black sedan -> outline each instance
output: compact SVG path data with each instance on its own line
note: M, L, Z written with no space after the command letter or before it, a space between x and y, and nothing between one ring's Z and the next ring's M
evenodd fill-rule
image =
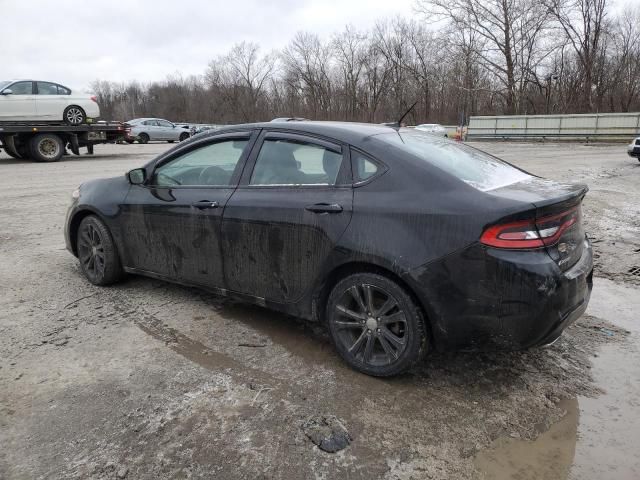
M520 349L549 344L586 309L592 287L592 250L582 226L581 205L587 186L561 184L541 179L476 149L428 133L379 125L304 121L239 125L198 135L121 177L86 182L74 193L65 228L67 248L77 257L88 280L97 285L111 284L130 272L206 289L326 324L338 353L351 367L371 375L390 376L407 370L430 350L506 348Z

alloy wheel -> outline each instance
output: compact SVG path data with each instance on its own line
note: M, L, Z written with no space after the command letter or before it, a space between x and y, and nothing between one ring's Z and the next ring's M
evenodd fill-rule
M407 319L399 303L390 293L379 287L369 284L356 284L347 289L336 304L334 313L331 317L331 321L340 341L348 354L355 360L369 366L382 366L391 364L398 360L407 347L408 337Z
M81 124L84 120L84 114L78 107L72 107L67 110L66 114L66 118L69 124L76 125Z
M94 225L87 223L83 227L78 239L78 256L85 272L94 279L98 279L105 275L105 253L103 241L100 233Z

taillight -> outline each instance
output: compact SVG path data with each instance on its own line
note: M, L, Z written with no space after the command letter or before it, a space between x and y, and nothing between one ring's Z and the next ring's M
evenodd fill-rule
M93 95L95 96L91 96L90 99L96 103L97 103L97 96Z
M495 225L487 228L483 233L480 239L481 243L492 247L512 249L533 249L553 245L559 240L563 233L573 225L581 221L581 212L580 207L575 207L562 213L533 220L518 221Z

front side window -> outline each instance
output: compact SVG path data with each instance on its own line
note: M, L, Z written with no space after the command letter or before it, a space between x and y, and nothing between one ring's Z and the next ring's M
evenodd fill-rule
M266 139L263 143L250 181L250 185L335 185L342 162L342 155L338 147L334 149L316 144L296 140L274 139Z
M46 82L37 82L38 94L41 95L58 95L58 85L52 83Z
M14 95L32 95L32 82L28 81L26 82L19 82L15 83L9 87L12 91Z
M148 120L141 123L144 125L147 126L157 126L157 122L154 120Z
M188 152L162 165L155 170L152 180L153 185L163 187L188 186L229 186L236 167L248 142L248 139L230 139L204 146Z

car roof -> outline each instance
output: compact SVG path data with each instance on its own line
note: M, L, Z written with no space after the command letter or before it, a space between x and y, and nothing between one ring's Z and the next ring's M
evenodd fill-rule
M294 122L265 122L224 126L206 135L214 136L229 131L236 131L240 129L258 129L263 128L271 130L280 130L284 131L314 134L329 137L347 143L358 143L368 137L380 134L391 133L395 131L394 127L378 124L347 122L323 121L296 121Z

